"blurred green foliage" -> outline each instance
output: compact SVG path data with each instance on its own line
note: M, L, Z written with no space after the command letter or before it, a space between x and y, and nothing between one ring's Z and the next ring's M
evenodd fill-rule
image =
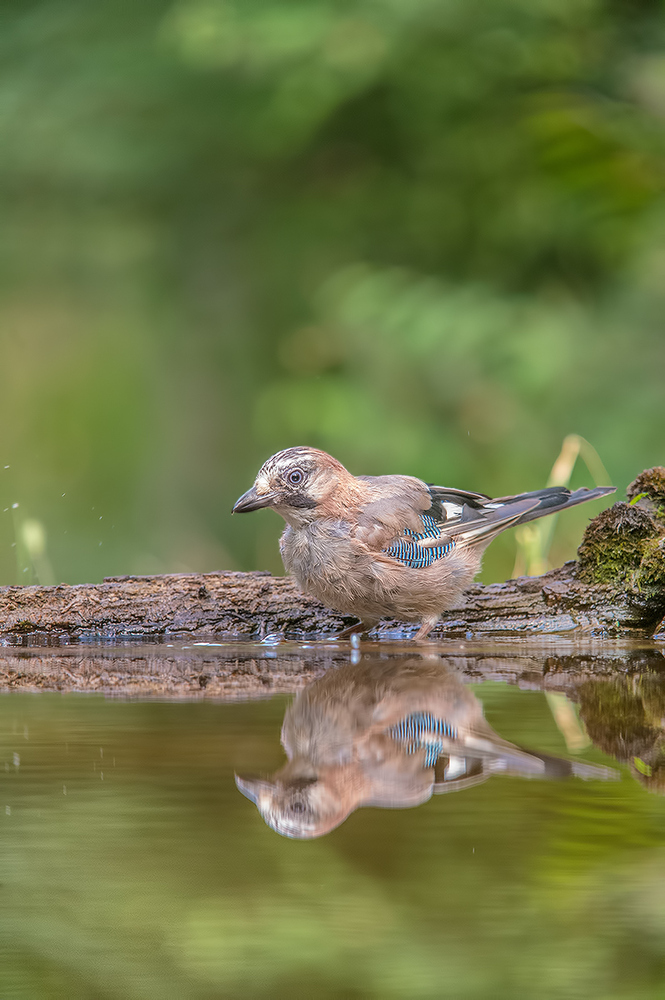
M566 434L579 433L593 444L621 489L645 466L663 463L665 411L665 27L660 0L409 0L146 0L134 5L114 0L7 0L0 15L0 338L0 581L95 580L106 574L279 566L276 515L229 519L229 508L270 452L304 442L330 450L356 473L401 472L498 495L542 486ZM582 508L559 520L552 559L570 557L590 511ZM515 541L505 536L488 550L486 578L510 573ZM38 569L20 539L24 519L43 525L47 547Z

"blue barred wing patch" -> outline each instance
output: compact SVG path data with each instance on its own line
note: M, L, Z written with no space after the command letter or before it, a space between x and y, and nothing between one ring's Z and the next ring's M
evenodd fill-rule
M457 738L457 729L447 721L435 718L430 712L418 712L410 715L400 722L392 726L388 731L391 737L402 744L405 751L410 754L414 753L420 750L425 750L425 767L434 767L438 758L443 753L443 743L440 737Z
M454 549L455 543L451 538L439 546L422 548L417 543L422 539L440 537L440 531L434 519L425 513L422 517L425 530L419 533L405 528L404 536L386 548L382 550L384 554L391 556L411 568L426 568L436 561L442 558Z

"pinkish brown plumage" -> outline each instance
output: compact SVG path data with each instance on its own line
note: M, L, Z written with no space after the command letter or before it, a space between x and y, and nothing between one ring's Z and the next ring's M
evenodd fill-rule
M333 457L315 448L295 447L277 453L263 464L252 488L236 501L233 512L245 512L272 506L287 522L279 544L283 561L304 592L339 612L356 615L362 622L348 631L370 629L384 618L421 622L416 638L425 639L444 611L455 606L479 569L485 547L503 529L614 492L614 488L579 489L573 493L561 486L493 500L486 496L455 489L430 485L412 476L355 477Z

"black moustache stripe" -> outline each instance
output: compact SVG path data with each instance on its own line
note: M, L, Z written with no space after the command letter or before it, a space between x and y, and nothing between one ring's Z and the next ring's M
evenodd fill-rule
M295 508L306 509L316 508L317 502L314 500L301 494L296 494L288 497L286 501L287 505Z

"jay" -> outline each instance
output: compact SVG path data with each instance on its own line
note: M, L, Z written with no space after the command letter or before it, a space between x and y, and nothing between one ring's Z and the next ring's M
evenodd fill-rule
M582 488L572 492L560 486L494 499L478 493L428 484L410 475L354 476L337 460L323 451L308 447L292 447L271 456L259 470L254 485L235 502L233 514L271 507L287 522L279 544L284 565L304 592L339 612L356 616L362 621L341 634L370 630L383 618L420 623L415 639L425 639L444 611L455 606L479 570L484 549L502 530L615 492L615 487Z
M283 836L306 840L329 833L359 807L406 808L420 805L436 794L464 790L500 773L527 777L553 778L616 779L620 775L611 769L524 750L501 738L485 720L480 701L439 656L363 659L359 664L347 663L332 669L301 691L286 711L280 738L289 761L268 779L236 776L236 787L255 804L266 823Z

